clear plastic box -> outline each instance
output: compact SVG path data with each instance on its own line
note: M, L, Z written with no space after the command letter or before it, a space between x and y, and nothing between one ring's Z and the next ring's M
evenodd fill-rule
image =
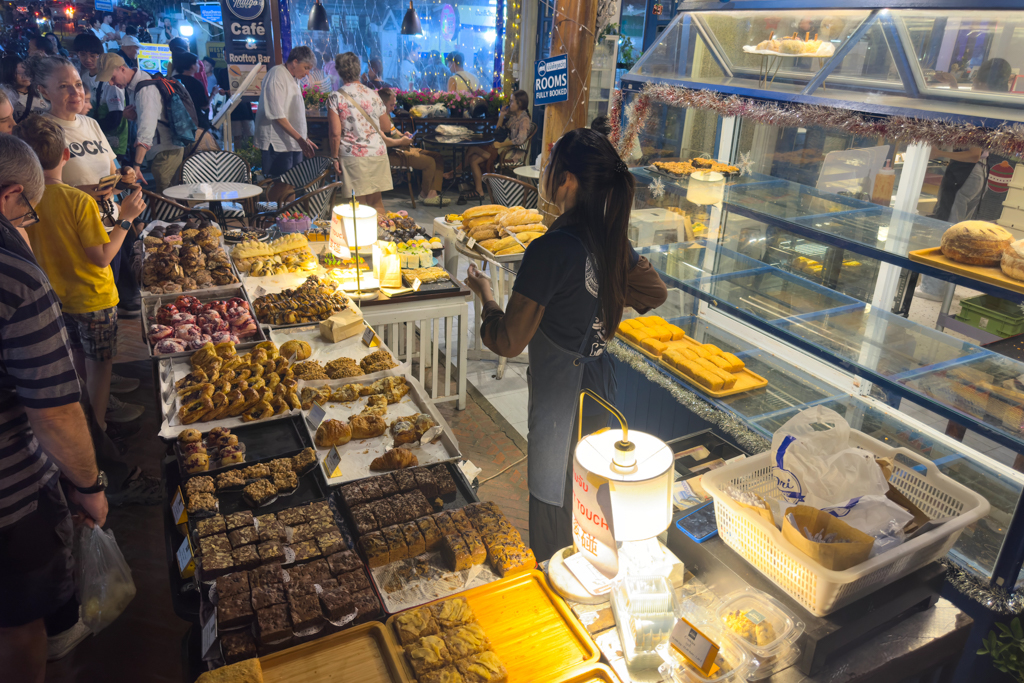
M704 626L705 635L721 647L715 661L716 669L712 666L712 673L706 675L694 666L674 649L671 644L665 643L657 646L657 653L661 656L663 663L658 670L661 675L667 677L674 683L741 683L749 679L750 674L755 665L749 653L731 637Z
M670 582L663 576L650 575L640 576L626 576L614 583L611 593L612 607L621 640L624 657L630 670L657 667L660 663L660 658L656 652L657 645L667 642L679 613L674 591Z
M738 642L741 647L750 653L754 667L748 680L760 680L792 664L800 654L797 642L805 629L805 625L780 603L766 593L749 588L726 595L716 613L715 625Z

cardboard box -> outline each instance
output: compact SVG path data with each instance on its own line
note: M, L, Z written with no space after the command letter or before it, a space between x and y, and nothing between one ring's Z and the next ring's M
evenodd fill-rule
M361 334L365 327L362 312L350 304L346 309L336 313L319 324L320 335L325 341L336 343L348 338Z

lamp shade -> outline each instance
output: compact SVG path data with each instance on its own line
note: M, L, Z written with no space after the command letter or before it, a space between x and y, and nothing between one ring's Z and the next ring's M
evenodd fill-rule
M578 443L574 455L573 490L574 542L592 564L608 577L615 576L618 570L616 542L645 540L656 536L670 526L672 510L673 454L667 444L651 435L632 430L627 433L632 449L624 453L619 446L623 437L623 430L610 430L587 436Z
M418 35L422 34L422 28L417 14L413 6L412 0L410 0L408 9L404 16L400 31L401 35Z
M689 202L699 205L717 205L722 203L724 196L725 177L722 173L711 171L699 171L690 175L688 185L686 198Z
M309 13L307 30L314 31L330 31L328 15L325 8L321 3L320 0L316 0Z
M351 257L350 247L358 245L364 247L370 247L377 239L377 212L372 206L357 204L353 207L351 203L336 205L332 212L331 230L328 245L329 251L338 258L347 259Z

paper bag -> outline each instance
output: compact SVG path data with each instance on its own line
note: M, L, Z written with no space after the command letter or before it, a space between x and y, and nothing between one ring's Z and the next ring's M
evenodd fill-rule
M809 506L797 506L786 509L782 527L783 537L798 549L826 569L841 571L855 566L868 559L875 539L827 513ZM837 537L852 541L843 543L814 543L803 534L803 528L809 529L812 535L823 530L825 534L836 533ZM787 517L792 512L800 529L794 528Z
M336 313L321 322L319 328L321 338L328 342L335 343L362 333L364 327L363 316L359 310L350 305L343 310Z
M381 288L403 288L402 280L400 258L397 252L397 248L394 242L379 241L374 251L375 260L374 267L378 272L379 284Z
M762 517L774 526L775 524L774 517L771 510L762 497L758 496L757 497L763 504L764 502L765 507L757 507L737 500L736 503L742 508L749 511L753 515Z
M911 534L930 520L930 517L900 491L890 484L886 497L891 501L904 508L913 515L913 519L905 525L903 530L907 535Z

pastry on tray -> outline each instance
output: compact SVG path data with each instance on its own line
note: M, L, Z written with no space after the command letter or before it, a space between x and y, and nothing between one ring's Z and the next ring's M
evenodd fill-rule
M349 424L351 428L351 438L360 440L378 437L383 435L386 430L387 426L383 418L377 415L355 415L350 420Z
M441 547L441 554L448 568L454 571L461 571L470 568L473 564L473 560L468 547L460 534L451 534L443 536Z
M344 550L334 553L326 558L332 576L356 570L362 568L362 562L353 550Z
M197 532L200 538L203 538L217 534L222 534L226 532L226 526L223 516L218 515L213 517L199 520L196 524Z
M941 253L951 260L970 265L999 266L1004 252L1013 242L1012 234L997 224L984 221L969 220L958 223L946 230L941 239Z
M242 511L230 514L225 516L226 529L231 530L245 526L253 526L254 521L254 517L251 511Z
M348 443L353 437L355 428L342 421L333 419L328 419L323 421L317 429L314 439L316 446L321 449L344 445Z
M373 352L364 357L359 364L364 373L369 374L393 368L398 365L394 360L390 353L382 349Z
M364 535L359 540L359 544L367 560L368 566L372 568L382 566L389 563L389 550L388 545L383 536L378 530Z
M411 471L405 470L398 470L392 474L394 482L400 492L406 492L414 490L416 486L415 478Z
M352 483L340 487L340 494L350 511L362 503L368 502L364 494L360 483Z
M421 517L415 521L423 537L426 551L432 551L438 549L441 544L442 535L435 522L431 517Z
M339 587L343 587L352 594L370 588L369 580L364 570L360 569L338 575L336 578Z
M357 362L353 359L344 357L340 357L325 364L325 371L329 379L335 380L358 376L365 374L363 370Z
M482 627L477 623L470 623L447 631L443 634L443 638L453 658L457 660L477 654L486 650L490 649L490 643Z
M189 497L188 501L187 510L188 514L194 514L215 513L218 508L218 501L211 493L199 493Z
M366 501L375 501L383 498L383 494L380 488L376 477L362 481L361 484L363 495Z
M247 572L237 572L221 576L216 579L216 590L218 599L229 597L239 594L249 594L250 588Z
M274 473L272 478L273 484L278 493L288 493L294 491L298 486L298 478L294 471L289 470L287 473Z
M246 482L245 478L239 470L230 470L225 472L218 474L216 478L216 487L218 491L244 487Z
M391 500L379 500L369 504L373 512L373 515L377 522L378 527L382 529L393 525L399 523L401 511L393 505Z
M438 491L438 495L443 496L456 493L457 490L455 482L450 473L446 465L442 463L428 468L433 476L434 481L437 486Z
M296 455L291 458L292 467L296 474L301 476L317 463L317 459L315 451L311 448L305 448Z
M376 458L370 463L370 471L388 471L418 466L418 460L415 454L407 448L394 448L387 451L381 456ZM390 482L394 487L394 481Z
M389 473L385 473L374 478L384 498L396 495L399 491L392 476Z
M408 556L413 557L423 554L426 550L424 537L420 531L416 522L408 522L400 525L403 532L408 550Z
M471 559L472 565L481 565L487 560L487 551L480 537L475 531L471 533L463 533L462 537L468 549Z
M433 615L442 629L448 629L457 627L477 621L465 598L453 598L429 605Z
M403 612L396 615L393 624L399 643L404 646L415 643L422 637L430 635L438 635L440 631L437 623L430 611L427 607L420 607Z
M405 541L405 537L402 528L398 525L394 525L385 528L380 531L388 545L389 551L389 562L394 562L402 560L409 556L408 548Z
M405 651L406 657L416 677L420 677L427 672L439 669L451 663L452 659L447 647L440 636L429 635L420 638L416 642L406 646Z
M353 520L357 533L361 535L367 534L378 529L379 525L370 505L363 505L352 511Z
M268 479L259 479L243 487L243 494L253 505L260 506L265 504L278 495L277 489Z
M508 674L504 665L494 653L488 650L473 656L457 661L456 666L463 677L466 683L506 683L508 679Z
M185 482L185 491L187 496L200 493L214 493L215 489L214 480L208 476L200 476L191 478Z
M448 666L435 671L425 673L418 678L419 683L465 683L465 680L455 666Z

